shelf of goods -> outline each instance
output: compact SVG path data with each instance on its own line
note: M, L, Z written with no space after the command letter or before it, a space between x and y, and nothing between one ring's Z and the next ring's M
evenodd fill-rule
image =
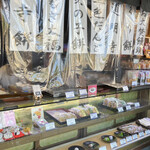
M113 150L117 150L121 149L124 150L134 148L139 141L142 143L143 141L147 141L150 140L150 135L149 131L147 135L147 132L140 132L145 134L142 135L142 137L140 133L138 134L131 135L127 136L123 138L117 138L116 136L116 141L115 139L112 143L107 143L102 140L101 138L103 135L107 135L114 136L114 132L118 131L117 130L117 128L114 128L103 132L101 132L97 134L95 134L91 136L86 137L82 139L77 140L72 142L70 142L66 144L61 145L53 148L53 150L61 150L59 149L66 150L70 148L70 147L75 145L78 146L84 147L83 144L84 142L89 141L93 141L98 143L99 144L99 148L106 147L107 150L108 150L112 149L111 146L111 144L115 142L116 142L117 146L113 148ZM125 139L125 141L123 144L121 140L122 140ZM138 136L136 137L135 135L136 135Z

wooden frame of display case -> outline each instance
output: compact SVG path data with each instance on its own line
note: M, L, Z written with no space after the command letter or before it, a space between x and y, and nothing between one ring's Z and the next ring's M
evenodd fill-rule
M59 143L49 146L44 147L40 147L40 140L48 138L53 136L58 135L72 131L73 131L77 130L78 132L77 138L81 138L85 137L89 135L87 132L87 127L104 122L110 121L112 120L114 121L114 125L111 127L115 127L119 125L116 123L117 118L124 117L130 115L136 115L136 118L143 117L147 116L147 113L150 108L150 101L146 101L149 100L150 100L150 91L148 90L141 90L139 91L140 103L144 103L144 106L142 106L139 108L134 109L129 111L121 112L123 113L118 113L108 116L104 118L100 118L93 120L87 120L83 122L80 122L75 125L70 126L66 126L59 128L53 129L55 130L45 131L38 134L26 136L21 138L6 142L0 143L0 147L1 149L5 149L21 145L33 142L34 144L34 149L38 150L48 148L55 146L59 144L63 144L64 142L63 140L63 143ZM75 139L70 139L73 140ZM45 105L47 105L46 103ZM86 125L85 123L86 121ZM68 142L67 140L66 142Z

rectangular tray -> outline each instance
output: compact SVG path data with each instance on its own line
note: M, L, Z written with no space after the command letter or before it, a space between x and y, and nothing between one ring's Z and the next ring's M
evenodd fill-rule
M117 130L126 132L127 133L131 135L137 134L140 133L140 132L130 133L122 129L121 130L121 126L117 128ZM135 125L137 124L126 124L129 125ZM143 131L140 131L143 132L146 130L144 128ZM121 125L124 126L126 125ZM137 125L137 126L138 126L139 125Z
M143 125L142 125L137 119L136 124L141 126L147 129L150 129L150 126L147 126L147 127Z
M49 110L45 111L46 116L47 115L59 124L62 125L66 124L66 120L65 122L61 122L55 118L52 114L52 113L56 111L67 112L71 112L69 110L65 109L61 108L63 109L59 108L61 109L57 109ZM81 120L90 118L90 116L82 117L80 117L75 114L77 118L77 119L74 120L79 121ZM98 118L101 114L100 112L98 115Z
M110 110L116 112L118 112L118 109L109 107L104 105L102 103L98 105L100 106L98 107L102 107ZM125 106L123 107L124 111L127 111ZM134 108L132 107L134 106L130 105L131 106L131 110Z
M66 109L63 109L59 108L61 109L56 109L44 111L45 114L48 115L48 116L59 124L62 125L66 123L66 120L65 122L61 122L56 118L53 116L53 113L57 111L58 113L58 111L61 112L70 112Z

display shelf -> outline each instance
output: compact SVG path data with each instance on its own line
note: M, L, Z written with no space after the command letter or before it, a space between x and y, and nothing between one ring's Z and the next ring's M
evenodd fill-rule
M106 143L101 140L101 136L104 135L113 135L114 137L114 132L118 130L115 128L112 129L108 130L97 134L86 137L82 139L77 140L72 142L67 143L53 148L53 150L59 150L61 149L66 150L71 146L76 145L83 146L83 142L88 141L94 141L98 143L99 143L100 147L106 146L107 150L110 150L111 148L109 143ZM114 150L123 149L129 149L132 147L130 146L136 144L136 147L139 141L141 142L142 141L146 141L150 140L150 134L148 135L144 134L144 136L143 137L139 137L139 135L137 135L138 137L138 139L130 141L132 142L127 142L126 140L126 144L121 145L120 142L120 138L116 138L118 139L116 141L118 146L115 148L114 149ZM48 148L47 150L49 150Z
M19 92L19 94L13 93L15 94L9 93L5 94L0 94L0 99L5 98L11 98L20 96L24 97L22 96L30 96L34 94L32 93L24 93L20 94Z
M17 139L14 140L1 143L0 144L1 149L11 148L12 147L28 143L33 142L39 141L39 140L47 138L53 136L61 134L75 130L77 130L85 128L89 126L91 126L100 123L112 120L115 120L116 118L123 117L131 115L138 114L144 112L145 112L150 109L150 105L145 105L147 106L141 106L140 108L132 109L132 110L120 113L115 113L111 115L105 115L100 118L99 118L92 120L91 119L83 120L74 125L70 126L62 125L64 126L56 126L56 129L47 131L43 131L43 132L38 131L38 133L27 136Z
M35 99L34 101L32 94L28 95L18 95L19 98L19 96L22 97L28 97L28 100L23 101L9 102L5 102L1 100L1 99L5 99L5 98L1 97L0 98L0 111L7 110L17 109L30 107L37 106L35 103ZM83 97L75 96L74 98L70 99L66 99L66 97L63 97L55 98L49 95L44 93L43 95L45 96L41 99L41 104L37 104L40 105L46 105L50 104L59 103L67 101L72 101L82 99L80 100L85 99L85 97L81 98ZM104 83L102 84L106 86L107 86L108 89L112 89L110 91L105 93L101 92L98 92L97 96L94 97L95 98L97 98L101 96L105 96L122 93L123 91L123 86L127 86L119 83L112 84ZM129 90L129 91L133 91L145 89L149 89L150 87L150 85L143 85L145 86L129 87L128 86ZM93 97L87 97L88 100L92 99ZM13 99L13 97L9 96L11 97L7 97L6 99L8 98L9 98Z
M138 69L126 68L121 68L124 70L130 70L135 71L133 70L138 71L150 71L150 69Z
M33 96L28 96L29 98L29 100L23 101L9 102L5 102L1 100L3 98L0 98L0 111L7 110L17 109L21 108L25 108L29 107L38 106L35 103L35 99L34 101ZM81 99L81 100L86 98L84 97L81 97L77 96L74 98L70 99L66 99L66 97L63 97L55 98L44 95L44 96L41 100L41 104L37 104L40 105L46 105L55 103L59 103L67 101L72 101ZM102 93L98 93L97 96L94 97L95 98L98 98L99 96L103 96L115 94L117 92L115 91L110 91L112 92ZM88 99L92 99L94 98L93 97L86 97Z
M133 86L128 86L129 89L128 93L129 92L132 91L136 91L141 90L150 89L150 85L137 85L139 86L135 86L131 87ZM123 92L123 87L128 85L121 84L122 83L113 84L109 84L105 83L109 86L117 89L116 93L121 92Z

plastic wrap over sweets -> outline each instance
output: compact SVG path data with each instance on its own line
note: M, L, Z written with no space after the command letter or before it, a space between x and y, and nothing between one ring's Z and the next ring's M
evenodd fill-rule
M94 0L90 1L84 0L73 0L69 2L70 13L69 16L69 46L67 59L66 64L66 69L65 82L69 84L69 81L75 79L75 87L81 87L86 86L90 84L102 84L110 82L114 82L115 69L117 58L120 53L121 41L121 29L123 13L123 4L115 2L110 2L112 3L108 5L107 0ZM73 70L75 73L72 77L72 72Z
M62 86L64 83L61 76L61 72L63 71L63 64L61 54L63 51L63 34L64 14L65 0L46 1L38 0L1 0L1 6L2 32L3 45L2 46L3 50L7 52L7 59L9 65L2 66L11 72L9 76L13 76L17 79L17 83L13 83L14 86L20 86L18 87L28 86L32 84L40 84L43 89L49 89ZM8 88L8 85L4 88Z

